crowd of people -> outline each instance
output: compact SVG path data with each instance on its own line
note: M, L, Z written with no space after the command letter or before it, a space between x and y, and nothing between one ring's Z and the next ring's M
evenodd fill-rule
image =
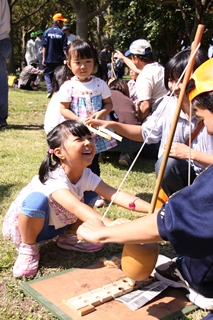
M39 173L20 193L10 207L4 219L3 228L4 236L11 238L18 251L18 256L13 268L13 273L15 277L36 275L39 265L39 243L58 236L57 244L60 248L85 252L94 252L102 249L103 245L108 242L123 243L152 243L164 240L169 241L179 256L165 266L156 268L156 278L166 282L171 286L186 288L188 299L203 309L213 310L213 256L211 244L213 242L211 217L213 213L212 209L211 176L213 168L213 110L212 106L213 90L213 59L209 59L207 53L201 49L197 51L192 75L185 92L177 125L162 181L162 189L170 199L161 208L152 214L133 221L121 218L114 221L106 218L102 222L101 215L93 208L105 205L104 199L111 201L115 194L116 190L102 181L99 162L100 154L106 151L120 153L118 163L129 167L144 141L143 155L152 158L156 158L155 171L158 176L182 85L180 79L189 61L190 49L182 50L169 60L164 67L154 60L152 46L148 40L138 39L131 43L129 49L124 54L117 49L111 54L107 43L100 54L90 41L77 38L70 31L70 26L60 12L53 15L53 26L43 31L32 32L26 46L26 65L21 72L18 82L18 88L28 90L37 90L43 75L47 86L47 96L50 100L45 114L44 126L49 150L39 169ZM114 201L117 205L141 212L149 212L150 204L132 195L120 191ZM106 139L98 135L93 136L88 128L100 126L106 128L122 136L122 142ZM9 47L4 56L8 57L11 49L8 36L10 29L5 19L5 32L1 38ZM7 112L0 112L0 127L6 124ZM131 78L128 82L123 78L124 71L128 68ZM4 109L0 99L0 107Z

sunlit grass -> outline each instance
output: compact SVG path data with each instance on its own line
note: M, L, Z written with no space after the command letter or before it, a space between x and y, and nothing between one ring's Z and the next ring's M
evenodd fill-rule
M16 197L20 191L31 179L37 173L41 162L46 155L47 149L43 127L43 121L46 108L48 101L45 88L37 92L28 92L19 90L14 88L10 88L9 95L9 116L8 120L9 128L0 132L0 166L1 170L0 181L0 227L2 227L3 218L10 204ZM24 292L20 289L21 280L14 279L12 275L12 267L17 256L17 252L9 239L4 239L0 233L0 319L57 319L32 299L25 296ZM68 253L64 250L60 250L55 244L55 240L41 247L41 259L39 271L35 278L38 278L73 267L81 267L87 264L91 264L100 257L112 255L122 252L122 245L109 244L100 252L92 254L73 252ZM121 189L127 191L140 197L150 202L156 181L154 170L154 160L139 158ZM126 173L127 169L119 166L118 163L119 154L108 152L104 154L104 159L101 163L101 175L102 179L114 187L118 188ZM137 218L139 214L131 212L112 204L108 214L110 218L115 219L122 216L132 219ZM181 319L202 319L206 313L200 310L192 314ZM172 257L174 253L170 245L164 243L161 249L165 253ZM101 213L105 213L106 207L98 209Z

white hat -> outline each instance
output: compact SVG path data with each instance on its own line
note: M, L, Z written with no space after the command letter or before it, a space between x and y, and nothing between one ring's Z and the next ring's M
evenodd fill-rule
M125 52L125 56L128 56L130 54L140 55L144 55L148 54L152 52L152 47L150 43L146 40L144 39L140 39L133 41L130 45L129 50Z

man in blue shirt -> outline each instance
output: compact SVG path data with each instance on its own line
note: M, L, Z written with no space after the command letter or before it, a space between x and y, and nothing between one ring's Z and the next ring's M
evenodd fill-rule
M56 13L53 17L53 22L54 22L52 27L45 30L43 34L42 40L43 52L43 58L42 63L44 66L44 76L48 93L47 98L51 98L53 91L52 86L52 82L54 71L58 66L63 64L63 61L65 56L65 52L67 45L67 39L66 34L62 30L64 23L68 20L63 17L62 13Z

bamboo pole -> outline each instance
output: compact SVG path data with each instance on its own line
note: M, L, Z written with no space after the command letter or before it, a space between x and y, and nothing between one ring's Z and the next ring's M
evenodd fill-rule
M149 213L153 213L155 208L160 188L167 161L172 143L179 116L183 99L184 97L186 86L190 78L193 68L196 56L196 54L193 56L195 50L201 41L205 26L203 25L198 25L198 26L194 41L192 44L191 52L189 60L192 58L192 59L189 64L185 74L180 92L179 98L177 104L176 109L171 127L168 139L165 150L163 155L162 162L160 168L153 195L150 208Z

